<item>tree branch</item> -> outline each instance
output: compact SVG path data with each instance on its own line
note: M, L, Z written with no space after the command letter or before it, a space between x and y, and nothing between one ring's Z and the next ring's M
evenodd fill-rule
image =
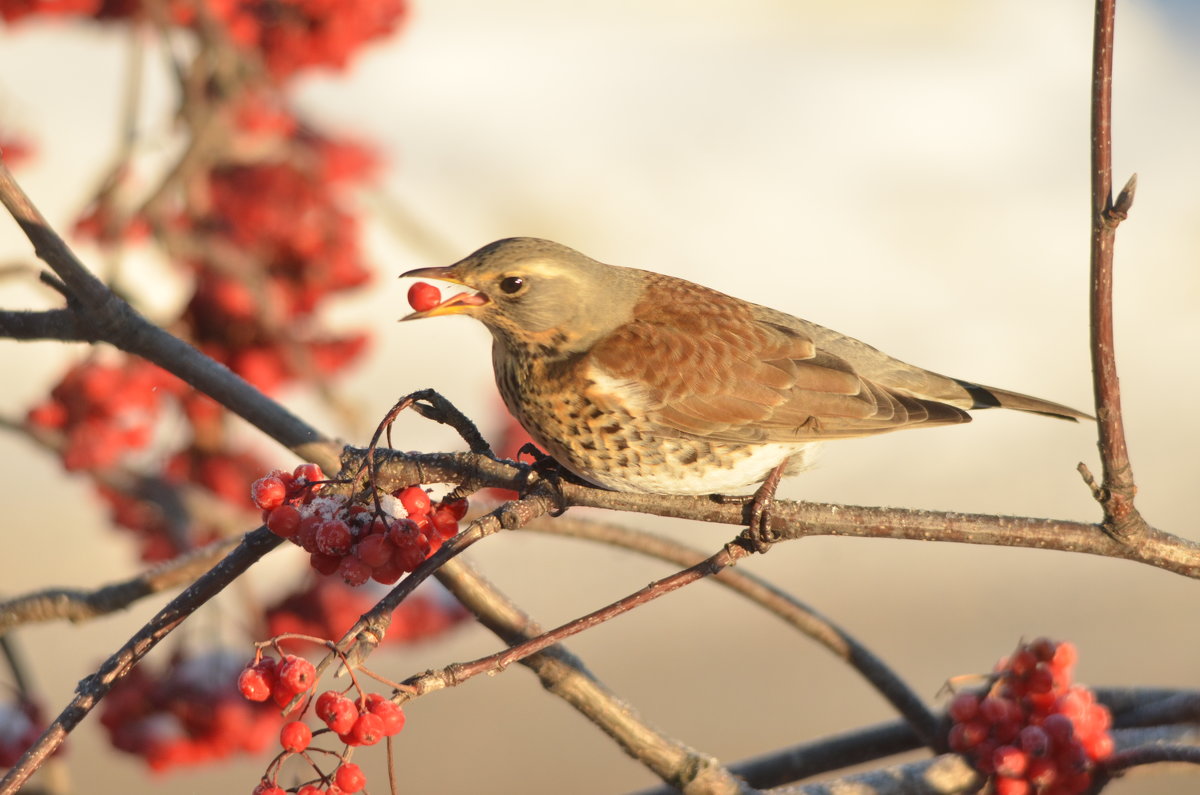
M76 696L0 781L0 795L13 795L29 777L62 743L67 735L100 701L111 689L115 682L126 675L143 657L190 615L243 573L261 557L280 543L281 539L263 527L244 536L240 544L219 563L172 600L118 650L103 663L97 672L81 681L76 687Z
M1091 95L1091 290L1090 297L1093 382L1103 473L1101 488L1095 491L1105 513L1105 529L1128 544L1147 531L1147 525L1134 506L1135 484L1124 433L1120 388L1116 365L1113 325L1113 253L1117 226L1127 217L1136 190L1136 176L1130 179L1114 205L1112 197L1111 87L1115 0L1096 0Z

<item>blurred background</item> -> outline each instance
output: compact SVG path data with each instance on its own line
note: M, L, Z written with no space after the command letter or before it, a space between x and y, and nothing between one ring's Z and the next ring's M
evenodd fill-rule
M325 127L376 144L388 157L384 184L361 200L374 211L368 239L379 276L373 287L338 305L329 323L372 327L374 350L344 384L351 422L296 390L284 402L325 430L360 443L398 395L434 386L496 438L504 424L492 381L489 338L482 326L456 317L399 327L407 287L395 273L454 260L496 238L526 234L558 240L603 261L670 273L831 326L923 367L1088 409L1091 405L1087 328L1091 3L884 2L588 0L566 4L524 0L415 2L403 32L357 59L348 72L305 79L302 110ZM739 564L817 608L867 644L931 702L949 677L987 670L1020 640L1047 634L1079 645L1079 679L1091 685L1197 687L1200 668L1197 585L1179 576L1123 562L1039 551L814 537ZM1117 11L1113 182L1139 174L1137 202L1117 238L1116 330L1129 442L1143 514L1157 527L1200 540L1187 499L1197 475L1196 344L1200 337L1200 157L1194 144L1200 124L1200 17L1193 2L1127 1ZM595 674L665 732L727 762L894 717L885 703L823 649L707 582L687 588L570 641ZM1094 520L1100 515L1074 468L1082 460L1099 473L1094 427L994 411L967 426L828 444L815 471L784 483L781 496L798 499ZM404 792L609 793L651 786L654 779L520 668L413 702L396 754ZM121 32L89 25L32 23L0 31L0 123L36 139L40 155L16 175L51 221L67 228L115 153L126 50ZM89 489L20 437L0 435L5 515L0 585L7 596L50 586L95 587L138 569ZM548 627L614 600L671 570L611 549L516 532L489 539L468 555L502 589ZM113 754L92 717L71 737L68 770L80 792L250 791L264 760L240 758L223 770L180 770L152 778L138 761ZM21 630L19 638L53 714L79 680L162 604L165 596L87 625L46 624ZM20 418L83 348L8 342L0 414ZM474 626L442 640L374 658L375 667L395 678L495 651L497 640ZM715 551L735 528L596 514ZM1143 773L1110 789L1120 793L1194 793L1200 773ZM417 450L460 449L456 438L411 415L397 424L397 446ZM278 550L253 573L260 594L307 565L295 549ZM4 309L53 306L47 291L9 279L0 285ZM219 601L188 631L220 634L239 622L236 601ZM0 223L2 260L31 261L28 243L13 223ZM151 113L170 109L169 81L147 72ZM357 754L382 791L382 750ZM148 279L147 297L170 304L178 286ZM295 463L266 445L281 466Z

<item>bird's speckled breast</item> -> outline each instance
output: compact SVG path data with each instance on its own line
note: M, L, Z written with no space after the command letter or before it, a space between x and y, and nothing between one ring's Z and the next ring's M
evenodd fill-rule
M552 355L545 346L512 345L493 346L493 362L497 385L507 407L538 445L578 476L592 483L618 491L669 494L699 494L740 492L762 481L773 467L792 456L791 472L804 468L815 444L768 444L750 445L712 442L651 424L637 408L630 410L631 397L601 378L590 377L585 357Z

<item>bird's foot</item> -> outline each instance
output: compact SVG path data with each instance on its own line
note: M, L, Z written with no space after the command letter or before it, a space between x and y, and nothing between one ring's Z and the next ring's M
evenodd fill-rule
M562 489L563 482L570 479L570 473L553 457L543 452L532 443L527 443L518 450L516 457L519 462L522 455L529 455L532 461L526 471L525 482L521 490L521 495L525 496L535 484L544 484L554 497L558 507L549 513L551 517L561 516L569 506ZM532 480L532 476L536 476L536 481Z
M777 488L787 467L788 461L786 460L771 470L767 477L755 492L749 505L750 513L748 525L740 536L753 552L765 553L782 535L771 527L771 514Z

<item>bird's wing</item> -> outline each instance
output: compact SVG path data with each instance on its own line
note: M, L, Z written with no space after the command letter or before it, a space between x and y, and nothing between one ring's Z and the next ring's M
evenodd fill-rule
M766 316L754 305L706 289L664 278L650 283L630 320L592 348L584 363L594 384L588 396L599 402L610 400L629 411L649 417L664 433L702 437L709 440L742 443L802 441L868 435L916 425L967 422L967 412L943 403L917 398L864 378L844 359L818 347L811 336L774 313Z

